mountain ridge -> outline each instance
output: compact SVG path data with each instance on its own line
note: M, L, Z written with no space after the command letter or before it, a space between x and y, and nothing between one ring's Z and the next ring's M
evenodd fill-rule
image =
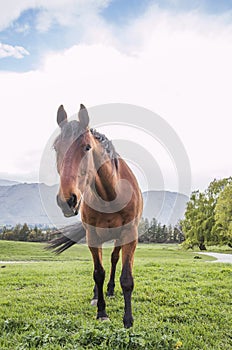
M12 186L18 184L20 184L20 182L6 179L0 179L0 186Z
M56 195L58 191L58 185L49 186L43 183L15 183L9 180L10 185L0 185L0 225L11 225L13 226L18 223L25 223L32 225L48 225L53 226L68 225L76 222L79 218L75 217L68 219L64 217L56 203ZM150 220L154 217L160 222L167 225L170 224L175 225L183 216L188 197L180 193L168 191L157 191L153 190L143 192L144 206L143 215L144 219L146 217Z

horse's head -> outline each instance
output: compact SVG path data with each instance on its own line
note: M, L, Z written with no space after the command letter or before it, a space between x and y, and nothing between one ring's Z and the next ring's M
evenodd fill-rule
M90 177L92 176L91 165L92 158L90 155L91 151L94 146L94 139L91 134L88 127L89 121L89 117L86 108L82 105L80 106L80 110L78 115L79 121L74 120L70 121L67 120L67 115L62 105L58 108L57 117L57 122L60 127L60 133L54 143L54 148L56 152L57 162L57 168L60 178L60 186L57 198L57 203L62 210L64 215L68 217L78 214L78 210L80 205L81 197L86 185L90 182Z

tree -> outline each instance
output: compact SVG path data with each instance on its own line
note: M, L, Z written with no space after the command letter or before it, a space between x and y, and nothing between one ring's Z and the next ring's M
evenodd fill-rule
M205 250L204 240L205 242L204 232L203 228L205 220L207 220L206 212L204 208L206 204L206 199L204 194L198 191L194 191L191 196L190 200L187 204L187 208L185 214L185 219L181 223L186 238L186 242L191 248L198 245L201 250Z
M148 237L148 241L150 242L157 243L158 228L160 224L156 219L157 218L153 218L151 221L150 228L149 226L148 233L149 231Z
M220 240L220 242L224 244L228 244L231 248L232 246L232 182L230 182L224 189L220 194L215 207L215 220L216 220L214 228L214 232L219 236Z
M147 217L146 219L142 218L139 225L139 242L154 243L174 243L173 240L173 230L171 225L170 224L168 228L166 225L163 225L154 218L152 219L150 225Z
M167 229L167 236L168 234L167 241L169 243L175 243L174 235L174 231L171 224L170 223Z
M30 233L30 230L27 224L25 222L24 224L20 230L19 229L18 240L21 241L27 241L29 233Z
M219 244L221 239L216 230L215 229L215 225L216 221L215 216L215 210L218 199L221 193L224 189L232 181L232 177L219 180L216 179L211 182L208 187L204 192L194 191L191 196L190 200L187 204L184 220L181 221L181 225L186 238L185 245L191 247L198 245L201 250L206 249L206 244L210 245L213 244Z
M43 231L36 226L35 225L34 229L30 229L26 223L23 226L19 224L18 224L13 228L10 229L4 228L2 234L0 235L0 239L4 240L25 241L42 242L47 241L51 239L51 230L49 230Z
M6 231L3 236L3 239L6 240L10 240L14 241L15 239L15 233L12 231Z
M16 224L16 225L13 230L14 236L14 240L19 240L20 231L22 227L20 224Z
M182 227L180 222L179 222L174 226L173 233L173 240L175 243L179 243L179 244L184 242L185 241L185 237L183 231L182 232Z
M149 237L149 233L148 232L150 224L149 225L149 221L146 217L145 219L142 217L139 224L138 228L139 242L144 242L149 240L148 235Z

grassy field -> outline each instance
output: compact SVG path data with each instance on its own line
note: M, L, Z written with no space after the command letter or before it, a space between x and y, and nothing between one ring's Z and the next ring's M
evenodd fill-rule
M90 305L93 285L92 276L93 268L90 253L85 245L77 245L58 257L43 249L43 245L34 243L8 242L0 241L0 261L19 261L17 264L0 263L0 310L0 349L20 350L30 349L137 349L226 350L232 349L232 317L231 313L232 297L232 266L224 264L213 264L206 262L210 257L201 256L201 259L196 259L197 253L180 251L177 246L159 245L140 245L136 251L134 272L135 288L133 295L134 327L127 331L122 326L123 306L123 299L119 282L120 262L116 278L116 298L107 299L107 312L112 322L100 322L95 320L96 309ZM103 250L105 271L109 274L110 249Z

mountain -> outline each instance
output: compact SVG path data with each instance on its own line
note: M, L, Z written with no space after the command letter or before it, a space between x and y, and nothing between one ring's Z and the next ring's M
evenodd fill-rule
M170 225L175 225L178 221L184 217L185 208L189 198L185 195L176 192L164 191L147 191L143 193L144 206L143 213L143 217L150 220L155 217L157 221L167 225L172 224Z
M0 186L0 224L14 225L18 223L38 224L43 223L48 223L48 219L40 201L39 188L38 184L25 184L19 184L8 186Z
M44 184L32 183L21 183L16 185L6 186L0 186L0 225L14 225L18 223L26 223L32 225L67 225L67 220L62 214L60 209L56 203L56 195L58 191L58 185L48 186ZM68 223L73 223L71 218Z
M77 217L69 218L68 219L64 217L56 203L56 195L58 191L58 185L50 186L44 184L32 183L21 183L17 184L5 185L0 186L0 225L14 225L18 223L26 223L32 225L52 225L56 226L72 224L76 222L78 218ZM150 221L154 217L163 224L175 224L179 219L183 217L184 210L188 197L177 193L162 191L149 191L143 193L144 203L144 208L143 217L147 217Z
M20 183L16 181L14 181L4 179L0 179L0 186L10 186L15 185Z

